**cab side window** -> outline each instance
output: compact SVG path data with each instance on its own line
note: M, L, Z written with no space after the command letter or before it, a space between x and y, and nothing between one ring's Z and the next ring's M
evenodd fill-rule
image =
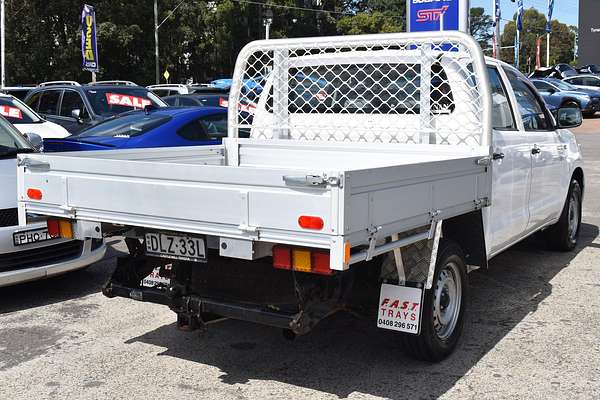
M488 73L491 85L492 99L492 123L493 129L502 130L516 130L514 119L509 100L497 69L493 67L488 67Z
M26 104L31 108L37 112L39 112L39 101L41 97L42 93L40 92L33 94L32 97L28 100Z
M50 90L48 91L44 91L42 94L39 105L39 112L43 114L50 115L57 115L59 101L61 90Z
M66 90L63 95L61 107L60 115L66 117L73 118L72 113L73 110L79 110L80 114L80 118L84 119L89 119L86 110L84 103L79 93L70 90Z
M551 130L553 127L551 120L545 109L545 106L539 101L538 97L534 91L524 79L516 73L510 69L505 69L509 81L513 89L518 105L519 110L524 124L525 131L544 131Z

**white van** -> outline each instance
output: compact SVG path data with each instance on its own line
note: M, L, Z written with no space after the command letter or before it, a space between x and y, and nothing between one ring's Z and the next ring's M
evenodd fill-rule
M18 226L16 168L16 158L18 153L34 152L32 145L20 135L18 131L4 118L0 116L0 287L48 277L83 268L102 259L105 253L106 249L102 239L88 239L84 241L59 239L51 238L48 233L46 223L43 218L29 217L27 226Z

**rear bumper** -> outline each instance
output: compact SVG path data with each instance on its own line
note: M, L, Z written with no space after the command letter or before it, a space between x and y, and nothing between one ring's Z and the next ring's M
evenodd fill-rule
M13 232L24 229L22 227L6 227L0 229L0 287L12 285L34 280L42 279L86 267L102 259L106 251L106 245L95 243L91 240L86 240L82 242L71 242L62 240L50 241L18 247L13 246ZM45 223L28 225L27 229L32 229L44 227ZM34 264L29 268L28 263Z

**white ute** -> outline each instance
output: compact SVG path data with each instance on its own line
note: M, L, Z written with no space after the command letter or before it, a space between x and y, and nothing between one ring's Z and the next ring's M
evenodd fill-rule
M83 268L103 258L106 248L101 239L71 240L50 237L47 228L44 218L29 216L27 224L19 225L17 207L17 182L16 165L17 154L30 152L34 151L31 144L21 137L18 131L2 117L0 117L0 277L0 287L12 285L28 281L46 278L52 276Z
M287 338L309 332L322 318L346 309L370 317L380 328L398 331L407 351L417 358L440 361L455 348L463 327L468 272L478 267L486 268L490 258L531 234L543 230L554 249L573 250L579 231L584 181L580 151L574 137L566 128L582 123L577 109L559 109L554 119L529 81L510 65L484 58L476 41L460 32L393 34L259 41L248 44L238 56L229 101L229 135L220 146L50 154L28 154L19 156L19 201L21 218L30 213L52 216L51 224L70 222L77 238L124 234L131 256L121 259L103 294L168 305L178 315L178 328L190 331L218 317L242 319L282 328ZM240 112L238 105L249 102L242 89L245 78L264 75L264 87L252 113ZM43 192L41 200L27 195L31 189Z

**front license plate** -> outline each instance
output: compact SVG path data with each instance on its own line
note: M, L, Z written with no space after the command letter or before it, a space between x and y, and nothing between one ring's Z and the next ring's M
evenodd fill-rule
M42 242L51 240L56 239L49 235L47 228L40 228L38 229L30 230L18 232L13 233L13 242L14 246L21 246L29 244Z
M419 288L401 286L386 284L382 284L380 291L379 307L377 321L377 327L380 328L415 334L420 334L421 311L423 300L423 290Z
M205 240L201 237L184 235L171 234L158 232L149 232L145 234L146 250L146 255L189 261L202 262L206 262Z

